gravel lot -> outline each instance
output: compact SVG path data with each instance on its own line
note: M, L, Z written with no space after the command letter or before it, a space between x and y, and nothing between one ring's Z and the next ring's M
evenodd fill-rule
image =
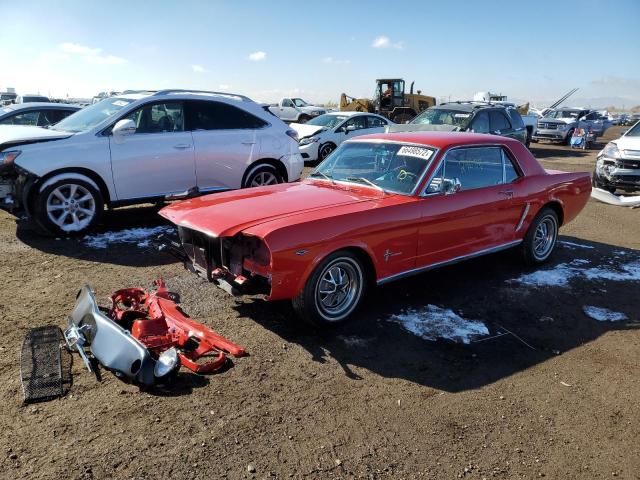
M590 478L640 478L640 374L640 306L640 211L605 205L592 200L574 222L561 229L561 245L543 274L524 269L516 252L508 251L425 274L377 289L352 323L330 334L320 334L297 323L288 304L249 299L237 300L190 274L171 258L131 243L99 250L80 241L38 237L6 213L0 213L0 276L3 280L0 317L6 340L0 345L0 477L9 479L304 478ZM72 394L55 401L23 406L19 374L19 350L27 328L47 324L64 325L80 285L91 283L100 299L125 286L148 286L159 275L182 296L184 310L250 351L225 372L205 377L181 373L175 390L146 394L106 373L99 384L75 357ZM533 144L532 150L547 168L591 172L597 150L583 152L556 145ZM163 225L153 207L122 209L107 213L103 231ZM598 321L613 311L627 320ZM613 127L603 141L617 137L622 128ZM423 323L438 316L442 324Z

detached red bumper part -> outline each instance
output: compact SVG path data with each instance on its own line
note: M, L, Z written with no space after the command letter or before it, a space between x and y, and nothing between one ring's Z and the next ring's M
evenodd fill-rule
M140 288L121 289L111 296L112 305L108 315L123 328L131 331L132 336L148 348L153 356L158 358L161 353L173 347L177 349L181 364L195 373L211 373L223 367L227 360L226 353L238 358L246 355L245 349L231 342L204 325L195 321L186 315L174 301L171 294L167 289L162 279L154 281L157 290L150 293Z

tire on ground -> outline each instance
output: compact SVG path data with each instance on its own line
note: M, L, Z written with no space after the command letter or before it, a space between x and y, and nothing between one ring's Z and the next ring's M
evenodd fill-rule
M358 256L351 252L343 250L332 253L326 257L313 271L300 293L292 299L293 308L300 317L309 324L322 328L327 328L346 322L351 314L357 309L365 295L369 279L367 269ZM335 300L336 305L332 306Z
M559 227L558 215L551 207L544 207L536 216L529 227L524 237L522 244L522 250L524 261L527 265L532 266L538 265L547 261L552 255L556 246Z
M36 194L34 201L34 218L39 227L54 235L70 236L84 234L92 228L100 221L104 207L104 202L101 192L90 182L75 178L63 179L48 186Z

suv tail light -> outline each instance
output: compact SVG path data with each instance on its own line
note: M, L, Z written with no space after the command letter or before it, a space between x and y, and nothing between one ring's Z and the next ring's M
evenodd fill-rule
M285 133L297 142L299 141L298 134L295 130L291 129L288 129Z

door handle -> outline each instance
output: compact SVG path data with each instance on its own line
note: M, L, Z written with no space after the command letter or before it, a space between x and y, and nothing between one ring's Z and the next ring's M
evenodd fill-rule
M192 145L190 144L177 144L176 146L175 144L173 148L178 149L186 149L191 148Z
M504 195L508 198L510 199L513 198L514 193L513 190L506 190L504 191L500 191L499 193Z

